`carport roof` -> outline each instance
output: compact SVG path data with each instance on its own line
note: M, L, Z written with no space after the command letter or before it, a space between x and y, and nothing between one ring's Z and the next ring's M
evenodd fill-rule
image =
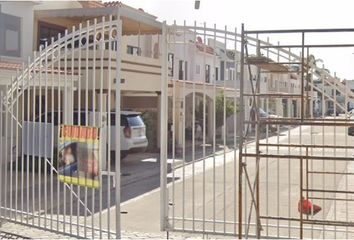
M162 26L161 22L157 21L155 16L148 14L141 10L135 9L126 5L122 4L112 5L100 7L95 7L63 9L40 10L36 10L35 13L36 18L41 20L57 18L69 18L78 20L83 19L88 19L92 18L113 15L117 15L118 11L121 17L123 26L123 35L144 34L160 34L161 32Z

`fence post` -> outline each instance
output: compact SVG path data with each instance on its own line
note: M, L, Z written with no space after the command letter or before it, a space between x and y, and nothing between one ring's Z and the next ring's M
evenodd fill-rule
M167 107L168 101L168 83L166 71L167 57L167 45L166 26L166 22L163 22L162 28L161 55L161 99L160 97L161 102L160 107L161 105L160 113L161 111L160 122L160 166L161 170L160 181L160 204L161 208L160 221L161 231L165 231L167 227L168 208L167 201L168 201L167 196L167 143L168 139L167 134L167 125L168 111Z
M120 161L121 157L120 150L120 127L121 123L120 119L121 109L121 61L122 27L122 21L120 18L120 13L118 8L117 15L117 19L118 23L117 26L116 47L117 45L116 54L116 71L115 94L115 113L116 111L115 117L116 127L115 129L116 143L115 160L116 158L115 171L115 178L116 186L115 190L116 208L116 238L119 239L121 238L121 229L120 204L121 200L120 196L121 196L121 174Z

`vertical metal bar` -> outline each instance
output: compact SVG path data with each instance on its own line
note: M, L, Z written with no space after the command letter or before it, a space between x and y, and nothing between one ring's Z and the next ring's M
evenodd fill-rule
M277 216L280 216L280 160L281 159L277 158ZM279 144L280 138L279 140L280 130L279 125L277 125L277 142L277 155L281 154L280 153L280 149ZM280 222L278 218L277 223L277 236L279 239L280 235ZM277 52L277 62L281 61L280 60L280 50L278 47ZM276 86L277 90L278 94L279 92L279 82ZM280 76L278 74L277 78L278 82L280 80ZM276 109L278 106L278 102L276 102ZM277 44L279 47L280 43L279 40ZM277 98L276 101L278 100ZM277 112L277 109L276 110Z
M59 43L58 46L58 82L57 84L58 88L57 93L58 101L57 99L58 108L57 106L58 118L57 126L58 128L57 133L59 136L60 126L62 124L62 120L61 97L61 84L62 86L61 79L61 60L62 62L61 56L61 52L62 44ZM59 179L58 180L59 174L57 174L57 220L57 229L59 232L59 219L60 207L61 185ZM58 39L61 39L61 35L59 32L58 37ZM57 154L57 157L59 157L59 151Z
M86 38L85 47L85 112L86 126L89 126L89 120L88 122L89 116L88 112L89 102L89 53L89 38L90 22L88 19L86 22L86 27L85 40ZM85 208L88 208L88 188L85 180L84 197L84 202ZM87 238L87 209L85 209L84 214L84 238Z
M186 165L186 139L185 141L186 135L185 136L186 120L186 81L183 81L183 125L183 134L182 132L183 137L182 142L183 140L183 163L182 170L183 174L182 189L182 230L185 230L185 207L186 193L185 187L186 173L185 169ZM186 59L186 22L184 19L183 30L183 59Z
M266 161L266 193L270 192L269 191L269 159L267 156ZM270 153L269 152L269 148L268 146L269 140L269 126L267 123L266 128L266 145L267 143L266 150L266 154ZM266 194L266 215L269 216L269 194ZM269 112L269 98L267 98L265 99L266 103L265 110L267 112ZM267 218L266 223L267 228L266 231L266 236L269 237L269 221ZM266 89L266 93L270 92L269 91L269 79L267 79ZM267 58L269 58L269 49L268 47L266 51L267 53ZM270 45L269 41L269 37L267 37L267 45ZM268 75L271 76L273 75Z
M306 155L305 164L305 183L306 189L309 189L309 165L308 152L308 148L306 145L305 150L305 157ZM305 195L306 193L306 200L310 199L309 198L309 191L306 190ZM309 217L309 216L307 216L306 218L308 221Z
M111 203L111 178L110 180L111 174L111 133L112 135L111 120L112 116L111 111L111 102L112 80L112 44L113 38L112 21L113 19L111 14L109 17L109 25L108 46L108 93L107 97L108 101L107 106L108 117L107 132L107 137L108 149L107 147L108 154L107 165L108 163L107 169L109 178L108 179L108 183L107 204L108 208L110 207ZM110 221L111 221L110 211L107 211L107 221L108 239L112 238L111 237L111 225Z
M161 57L161 101L160 105L161 117L160 127L161 131L160 142L160 164L161 170L160 183L161 193L160 200L161 212L160 221L161 227L161 231L167 230L168 207L167 184L167 142L168 138L167 135L167 131L168 101L168 81L166 72L167 68L167 41L166 43L167 37L166 22L164 22L162 26Z
M38 70L39 72L39 87L38 85L39 91L39 96L38 115L39 121L38 128L38 135L39 139L38 150L38 205L39 203L38 210L38 226L41 226L41 221L42 201L42 159L44 159L42 152L43 152L41 144L43 120L42 115L42 86L42 71L43 51L43 46L42 44L39 48L39 60L38 58L39 64Z
M311 67L311 73L310 75L311 79L307 78L309 77L306 78L307 82L306 81L307 91L307 96L306 100L311 102L305 106L308 106L308 112L307 117L311 117L309 118L313 119L313 74L313 70ZM309 76L309 67L310 69L309 62L309 48L307 48L307 52L306 69L306 75ZM310 143L312 146L313 142L313 125L311 125L310 128ZM311 237L313 240L314 236L314 226L315 225L311 224ZM313 177L315 175L311 174L311 181L309 185L310 188L313 188L313 182L314 184ZM310 160L311 161L311 165L310 168L312 172L313 170L313 160ZM311 157L313 154L313 148L311 148ZM311 91L309 90L310 82L311 80ZM314 197L313 196L312 192L311 194L310 192L310 198ZM309 91L311 95L310 100L309 99ZM308 162L309 159L307 159Z
M27 64L27 104L26 108L27 110L27 114L26 137L26 148L27 152L26 159L26 183L27 181L26 188L26 214L26 224L29 224L30 206L30 155L30 144L29 146L30 138L30 124L29 126L30 120L30 96L31 92L30 83L31 68L30 63L31 62L30 57L28 57Z
M74 125L73 118L74 113L73 112L73 108L75 100L73 96L74 88L74 75L75 47L74 36L75 38L75 26L72 26L71 39L71 65L70 70L71 70L70 89L69 93L71 96L70 100L71 98L72 103L69 103L70 109L70 124ZM73 184L70 184L70 223L74 222L73 221L73 191L74 187ZM73 234L72 224L70 224L70 234ZM80 118L80 114L78 112L78 119ZM67 71L67 67L65 70ZM68 55L67 58L69 57Z
M9 191L10 197L10 217L12 220L13 216L13 184L13 170L14 172L13 159L14 159L13 152L14 145L13 144L14 136L13 129L13 120L14 122L13 115L14 110L13 109L13 105L14 83L14 77L11 77L11 88L10 93L11 91L10 98L9 109L11 121L10 119L10 170L9 168L10 176L10 193Z
M44 139L47 139L46 138L47 134L48 112L48 42L46 42L45 45L44 53L45 67L44 72L45 70L45 89L44 94L45 98L44 99L45 103L44 110L45 118L44 135ZM45 140L44 149L44 156L43 160L44 166L44 227L47 228L47 221L48 201L48 194L47 187L48 189L47 174L47 164L48 166L47 159L47 146L48 142Z
M305 34L306 33L302 32L302 39L301 56L301 119L303 122L304 118L304 113L305 115L304 108L305 108L304 103L304 70L304 50L305 38Z
M120 159L120 150L121 146L120 139L120 127L121 121L120 123L121 105L121 86L120 82L121 76L121 51L122 29L122 21L120 18L119 8L117 14L118 27L117 27L116 48L117 46L116 53L116 73L115 96L115 105L116 113L115 118L116 126L115 131L116 141L116 146L115 157L116 161L115 168L115 176L116 188L115 192L116 206L116 238L121 239L121 226L120 209L120 205L121 197L120 199L121 182L120 176L121 172L120 165L121 160Z
M93 58L92 77L93 75L92 82L93 86L92 91L92 110L93 122L93 126L97 127L96 122L96 61L97 41L97 20L95 17L93 25ZM95 211L95 198L96 192L94 188L92 188L91 191L91 205L92 209L91 212L94 213ZM95 222L95 218L91 216L91 221L92 239L96 238L95 237L95 228L94 230Z
M99 117L100 115L99 125L101 128L104 127L108 130L107 126L103 126L102 117L103 119L103 84L104 78L103 74L104 70L103 66L104 52L104 48L105 40L104 42L105 36L105 17L103 16L101 21L101 36L99 45L100 49L100 112ZM102 231L102 198L103 196L102 187L100 187L99 190L99 232L101 240L103 238ZM103 161L106 161L106 156L108 155L103 156L101 155ZM101 172L99 178L102 185L102 174ZM106 147L106 143L102 146ZM108 118L111 116L107 116ZM101 151L104 152L105 154L105 151Z
M33 59L33 92L32 101L33 105L31 106L33 107L32 114L32 159L31 157L32 163L32 212L33 216L32 221L32 225L34 225L35 217L35 191L36 187L35 174L36 165L35 146L35 135L36 131L35 127L36 113L35 115L36 109L36 84L37 72L36 74L37 68L36 70L37 55L35 51Z
M0 197L0 218L5 217L5 213L4 216L2 212L3 204L3 199L4 195L6 198L6 191L4 191L3 186L4 179L3 178L3 172L6 171L5 164L4 165L3 144L4 129L3 120L3 113L4 113L3 109L4 99L3 92L1 89L0 94L0 147L1 151L0 160L0 192L3 193ZM6 143L6 138L5 141Z
M196 105L195 107L196 101L196 96L195 98L196 92L195 80L194 78L193 85L192 105L192 230L195 231L195 115ZM193 35L194 33L194 40L196 39L197 33L196 20L194 23Z
M291 185L292 187L291 180L291 160L289 157L288 162L288 206L288 217L291 218L291 196ZM289 125L287 130L288 136L288 145L289 143L288 151L288 155L290 155L290 150L291 128ZM290 103L288 102L292 101L292 100L288 98L287 101L287 107L288 111L287 112L288 118L289 118L293 117L291 116L292 114L290 110ZM288 224L288 238L291 238L291 222L289 219ZM288 76L290 77L290 81L288 87L288 94L295 93L295 92L291 90L291 74ZM291 50L290 48L288 49L289 53L288 57L289 65L291 62Z
M337 115L336 117L337 109L337 91L335 87L335 84L333 84L333 106L334 118L334 122L336 122L336 121ZM333 153L334 157L338 156L337 155L336 148L335 149L337 138L337 127L335 126L333 126L333 146L334 144ZM335 193L334 202L334 221L337 221L337 206L336 195ZM333 187L337 188L337 176L338 175L334 174L333 179ZM333 169L335 173L337 170L337 161L333 161L334 168L333 166ZM337 226L334 226L334 239L338 238L337 237ZM336 73L334 73L334 77L336 78Z
M303 159L304 158L300 157L300 200L299 198L300 204L300 209L303 209ZM303 239L303 216L302 211L299 211L300 217L300 239Z
M58 129L57 132L59 135L60 127L61 123L62 125L61 116L62 118L61 101L61 50L62 46L59 42L58 47L58 88L57 92L58 96L58 109L57 107L58 114L58 121L57 125ZM60 186L60 182L58 178L59 176L58 172L57 175L57 219L57 229L59 232L59 222L60 202L60 193L61 195ZM58 36L58 39L61 39L61 34L59 32ZM57 154L57 157L59 157L59 151Z
M223 232L226 233L226 143L226 133L227 135L226 128L227 128L226 121L227 121L226 116L226 100L227 102L226 95L226 79L224 79L223 86ZM224 33L224 48L225 54L227 51L227 27L225 24Z
M19 191L22 192L22 189L19 190L18 177L19 168L18 161L19 161L18 154L19 143L18 139L19 135L19 115L18 117L19 110L18 112L19 104L19 87L20 89L18 78L19 80L19 72L17 69L16 74L16 89L15 93L16 93L15 99L16 103L15 105L16 109L15 114L13 117L15 120L15 146L14 144L15 152L15 188L16 186L15 195L15 220L17 220L18 204L18 193Z
M237 73L238 69L237 58L237 28L235 28L234 37L234 66L235 70L234 87L234 133L233 131L234 137L234 151L233 149L234 157L234 163L233 176L234 181L233 183L234 187L233 191L234 197L233 203L234 201L234 224L235 236L237 233L237 227L236 229L237 221L237 151L236 153L237 145L237 111L238 107L237 100Z
M256 110L256 122L257 120L256 129L256 155L257 153L256 162L256 174L255 178L256 192L256 202L255 209L257 218L260 216L259 209L260 204L259 183L259 170L260 156L259 158L260 149L259 145L260 139L260 118L259 111L260 107L259 104L260 100L259 96L260 90L261 72L261 68L257 66L256 91L254 91L259 95L257 95L255 104ZM259 219L256 220L256 237L259 238L261 237L261 227L259 223ZM257 37L257 56L259 57L261 56L260 47L260 42L258 39L258 35Z
M54 158L54 138L55 134L54 129L55 126L54 121L54 110L55 106L54 99L55 90L54 85L55 87L54 74L54 64L52 61L51 66L51 147L52 145L50 152L51 158L50 163L51 161L50 182L50 212L51 218L50 229L53 230L53 224L54 216L53 218L54 208L54 181L53 177L54 169ZM54 59L54 37L51 38L52 48L50 56L51 61L55 60ZM60 82L60 80L57 81Z
M243 207L242 200L242 191L243 183L242 185L243 161L242 156L243 146L244 136L243 138L244 130L244 121L245 115L244 117L245 112L244 107L244 73L244 47L245 41L244 24L242 24L241 29L241 55L240 64L241 68L240 73L241 77L240 78L240 115L239 128L238 126L240 140L239 147L239 173L238 180L239 178L238 187L238 191L239 195L238 204L239 209L238 220L239 221L238 228L238 238L242 240L242 211Z
M38 130L38 137L41 138L42 132L42 80L42 62L43 58L42 54L43 46L42 44L39 49L38 64L39 78L39 82L38 86L39 90L39 95L38 99L39 103L38 110L38 126L37 124ZM42 150L41 141L39 138L38 153L38 205L39 203L38 212L38 225L41 226L41 221L42 201L42 159L44 159L42 155Z
M175 147L176 141L175 142L176 134L175 136L176 126L176 113L175 115L176 109L176 84L172 74L173 93L172 96L172 124L171 129L172 127L172 156L173 160L172 167L172 228L174 228L175 224L175 156L175 151L176 145ZM174 21L172 32L173 36L172 37L172 41L173 46L172 47L174 56L176 56L176 21ZM174 64L174 61L172 61L172 64ZM173 68L175 66L172 66L172 70Z
M64 97L63 116L64 124L68 124L68 99L67 95L70 94L68 90L68 81L67 74L68 68L67 63L68 53L67 48L68 50L68 31L66 28L64 38L65 38L64 49ZM64 183L63 185L63 197L64 201L63 208L64 213L63 220L64 224L63 225L63 231L66 232L66 224L67 224L66 220L67 210L66 205L67 201L66 188Z
M322 177L322 191L323 189L322 198L323 198L322 203L323 208L322 215L322 219L325 219L326 215L325 198L325 191L326 181L325 174L323 174ZM321 76L322 94L322 119L326 118L325 117L325 100L324 96L325 92L325 81L323 76ZM322 156L325 156L325 146L324 148L325 142L325 127L326 126L322 125L322 147L323 145L322 152ZM325 171L325 160L322 160L322 170ZM323 230L322 228L323 236L323 240L325 237L325 225L323 225Z
M208 54L206 52L206 24L204 21L203 30L203 44L204 42L203 49L203 59L204 71L203 92L203 129L202 127L203 133L203 193L202 202L203 200L202 207L202 217L203 221L202 225L203 232L205 232L205 215L206 205L205 207L206 201L205 197L206 199L205 193L206 189L205 178L205 166L206 146L205 148L206 142L206 84L207 78L206 80L207 75L206 70L206 59L205 61L206 56L204 55ZM210 76L211 70L209 64L209 73L208 80L210 83Z
M8 141L9 143L8 136L9 123L8 121L9 113L8 115L9 109L9 102L11 99L9 95L8 97L9 92L9 88L7 84L6 87L6 95L4 100L5 102L4 111L5 109L5 167L4 165L5 173L5 177L4 182L5 182L4 186L5 188L5 197L4 201L5 211L4 217L9 219L8 200L8 164L9 160L8 158L9 152L8 148L9 146Z
M82 53L81 55L82 48L81 43L82 45L82 23L80 23L79 26L79 35L77 40L78 44L78 63L77 67L78 71L78 87L77 91L78 101L77 109L78 119L78 125L80 126L82 125L81 118L82 114L81 105L81 63ZM81 189L80 185L77 185L77 199L78 197L77 204L77 220L76 218L77 224L77 230L76 235L80 237L80 229L79 225L80 215L80 209L81 193ZM72 69L72 74L74 73L74 69ZM88 119L86 117L86 123Z
M216 87L216 76L215 76L213 84L213 231L215 234L216 228L216 156L215 158L216 150L216 100L217 96ZM213 56L213 64L215 70L216 60L216 51L215 53L216 47L216 24L214 24L213 35L213 47L214 51Z
M348 86L347 86L349 82L347 80L345 83L345 115L347 118L348 114ZM347 194L346 192L345 197L347 200L345 201L346 217L345 216L346 222L349 222L349 215L348 210L349 212L348 201L348 192ZM346 174L345 177L345 188L347 192L348 190L349 184L348 174ZM348 146L348 135L346 131L345 134L345 146ZM348 231L349 229L350 228L346 227L346 239L350 238L349 237ZM348 157L348 148L345 148L345 157ZM346 169L345 173L348 173L348 165L351 163L347 163L349 164L346 164ZM347 129L343 128L345 129L344 131Z

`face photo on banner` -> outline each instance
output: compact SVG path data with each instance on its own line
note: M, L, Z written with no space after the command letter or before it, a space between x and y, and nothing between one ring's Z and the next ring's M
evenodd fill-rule
M69 184L85 186L94 188L98 188L100 185L99 179L100 173L99 143L99 128L94 127L62 125L60 129L59 142L58 170L59 174L59 180Z

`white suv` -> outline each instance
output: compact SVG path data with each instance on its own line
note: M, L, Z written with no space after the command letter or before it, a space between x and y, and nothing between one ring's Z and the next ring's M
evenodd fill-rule
M121 158L124 158L131 150L138 151L143 151L148 145L148 140L146 136L146 127L141 117L141 113L137 112L129 111L121 111L121 138L120 136L121 144ZM116 146L114 137L112 137L111 140L111 150L114 151ZM111 129L116 125L112 123L116 121L112 121L115 116L115 113L111 113ZM113 132L111 136L116 136Z
M58 112L47 112L36 118L35 122L32 121L24 122L22 138L23 154L49 158L51 151L58 144L58 125L63 123L63 113L60 114L60 121ZM148 145L148 141L146 135L146 127L141 117L141 113L130 111L121 111L120 138L121 144L121 158L124 158L131 150L138 151L144 150ZM90 125L93 121L95 115L97 124L99 117L99 112L87 111L87 115L85 111L77 112L79 111L74 111L73 116L73 124L78 126L79 122L81 126ZM111 131L110 150L112 151L116 151L115 136L115 113L111 111L110 133ZM54 146L52 146L52 137L53 141ZM108 129L107 127L103 129Z

